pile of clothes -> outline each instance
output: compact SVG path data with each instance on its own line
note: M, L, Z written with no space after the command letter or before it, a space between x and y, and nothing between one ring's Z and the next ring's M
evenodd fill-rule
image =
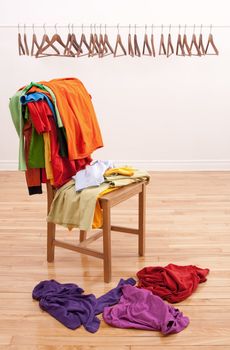
M9 106L13 122L20 140L19 147L19 170L25 171L28 190L30 195L42 193L42 183L50 183L56 192L47 220L56 224L62 225L71 229L75 227L84 230L102 227L102 212L98 198L121 187L138 181L149 180L150 176L147 172L123 166L117 166L111 161L93 161L91 157L92 152L103 146L101 134L90 96L81 81L75 78L62 78L49 81L33 82L18 91L10 100Z
M84 169L86 165L90 164L92 160L91 153L97 149L103 146L101 134L91 99L91 97L81 81L75 78L64 78L62 79L54 79L50 81L42 81L38 83L32 83L16 92L14 96L10 98L9 106L12 118L14 124L20 140L19 147L19 170L26 171L26 180L30 194L42 193L41 184L49 181L54 188L59 188L71 179L79 170Z
M205 282L210 269L203 269L192 265L186 266L181 266L170 264L164 267L145 267L137 273L138 281L137 287L136 282L132 277L126 280L121 279L116 287L105 294L98 298L93 294L84 294L84 290L77 285L72 283L62 284L54 280L41 281L34 289L32 295L34 299L39 301L40 308L47 312L67 327L71 329L75 329L83 325L87 331L94 333L99 329L100 321L96 315L103 313L103 318L106 323L114 327L123 328L130 328L160 331L162 334L167 335L180 332L189 325L189 319L178 309L164 301L165 300L175 303L184 300L195 291L199 283Z
M67 227L68 229L77 228L88 231L92 228L101 228L103 223L102 216L102 210L100 206L99 198L108 193L116 190L124 186L137 182L144 181L148 182L151 176L144 170L140 170L129 167L114 167L114 164L110 161L94 161L83 170L80 170L72 180L68 182L56 191L55 196L53 201L47 218L48 222L52 222Z

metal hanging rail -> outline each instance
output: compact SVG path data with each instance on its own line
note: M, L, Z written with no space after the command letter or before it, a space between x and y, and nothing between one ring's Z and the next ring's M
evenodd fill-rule
M24 28L28 29L29 28L33 29L44 28L64 28L68 29L70 26L74 26L74 28L80 28L89 29L93 28L100 29L106 28L107 29L125 29L134 28L138 29L153 28L155 29L170 28L168 27L177 29L180 27L182 30L185 26L186 28L195 29L193 28L199 29L200 27L208 29L230 29L230 25L201 25L203 24L195 25L188 25L184 24L172 25L169 24L165 25L166 24L156 25L152 24L138 25L134 24L130 25L124 25L116 24L118 25L97 24L93 24L87 25L82 24L80 25L75 25L74 23L70 23L67 25L60 25L57 23L53 25L48 25L44 23L43 25L34 25L36 24L29 25L22 23L24 24L12 25L4 25L0 24L0 29L15 29Z

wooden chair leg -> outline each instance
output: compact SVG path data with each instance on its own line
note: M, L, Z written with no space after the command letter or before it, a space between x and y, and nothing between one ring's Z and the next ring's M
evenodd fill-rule
M138 241L138 246L139 256L144 256L145 254L145 236L146 230L145 226L146 208L146 186L144 183L142 186L142 192L139 193L139 202L138 207L139 205L138 212L138 222L139 222L138 226L139 230Z
M110 204L107 200L102 202L103 216L103 245L104 265L104 282L109 283L111 280L111 275L112 271L111 266L111 220L110 216L111 212Z
M47 261L49 262L53 262L54 260L54 251L55 245L54 247L55 233L55 225L56 224L48 222L50 223L47 223Z
M80 236L79 241L81 242L85 240L87 236L87 231L83 230L80 230Z
M49 262L53 262L54 260L54 252L55 244L54 246L55 234L55 224L50 222L48 222L47 225L47 261ZM53 200L55 191L54 190L50 184L51 183L47 183L47 214L48 214Z

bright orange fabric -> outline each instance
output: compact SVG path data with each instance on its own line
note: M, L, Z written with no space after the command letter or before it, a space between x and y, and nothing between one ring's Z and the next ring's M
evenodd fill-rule
M95 208L94 217L93 221L92 228L101 228L103 224L103 218L102 211L99 200L98 198L97 200ZM99 198L108 193L118 189L120 187L111 187L107 189L100 193L98 197Z
M43 132L44 146L45 164L45 168L48 181L49 180L50 180L50 184L53 185L54 185L54 178L52 166L51 159L51 149L50 140L50 136L48 132L45 132L44 134Z
M39 82L39 84L43 84L51 89L55 95L58 109L64 126L66 130L69 158L71 160L84 158L91 154L95 150L103 146L102 138L94 109L91 100L91 98L81 81L75 78L65 78L61 79L54 79L48 82L44 81ZM40 89L35 88L35 92ZM33 89L29 90L33 92Z

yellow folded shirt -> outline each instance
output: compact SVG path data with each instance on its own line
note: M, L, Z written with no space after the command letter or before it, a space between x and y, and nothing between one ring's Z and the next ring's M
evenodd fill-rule
M134 172L134 169L130 167L122 167L118 168L113 168L106 170L106 173L105 171L104 176L108 176L112 175L117 174L125 176L133 176Z

